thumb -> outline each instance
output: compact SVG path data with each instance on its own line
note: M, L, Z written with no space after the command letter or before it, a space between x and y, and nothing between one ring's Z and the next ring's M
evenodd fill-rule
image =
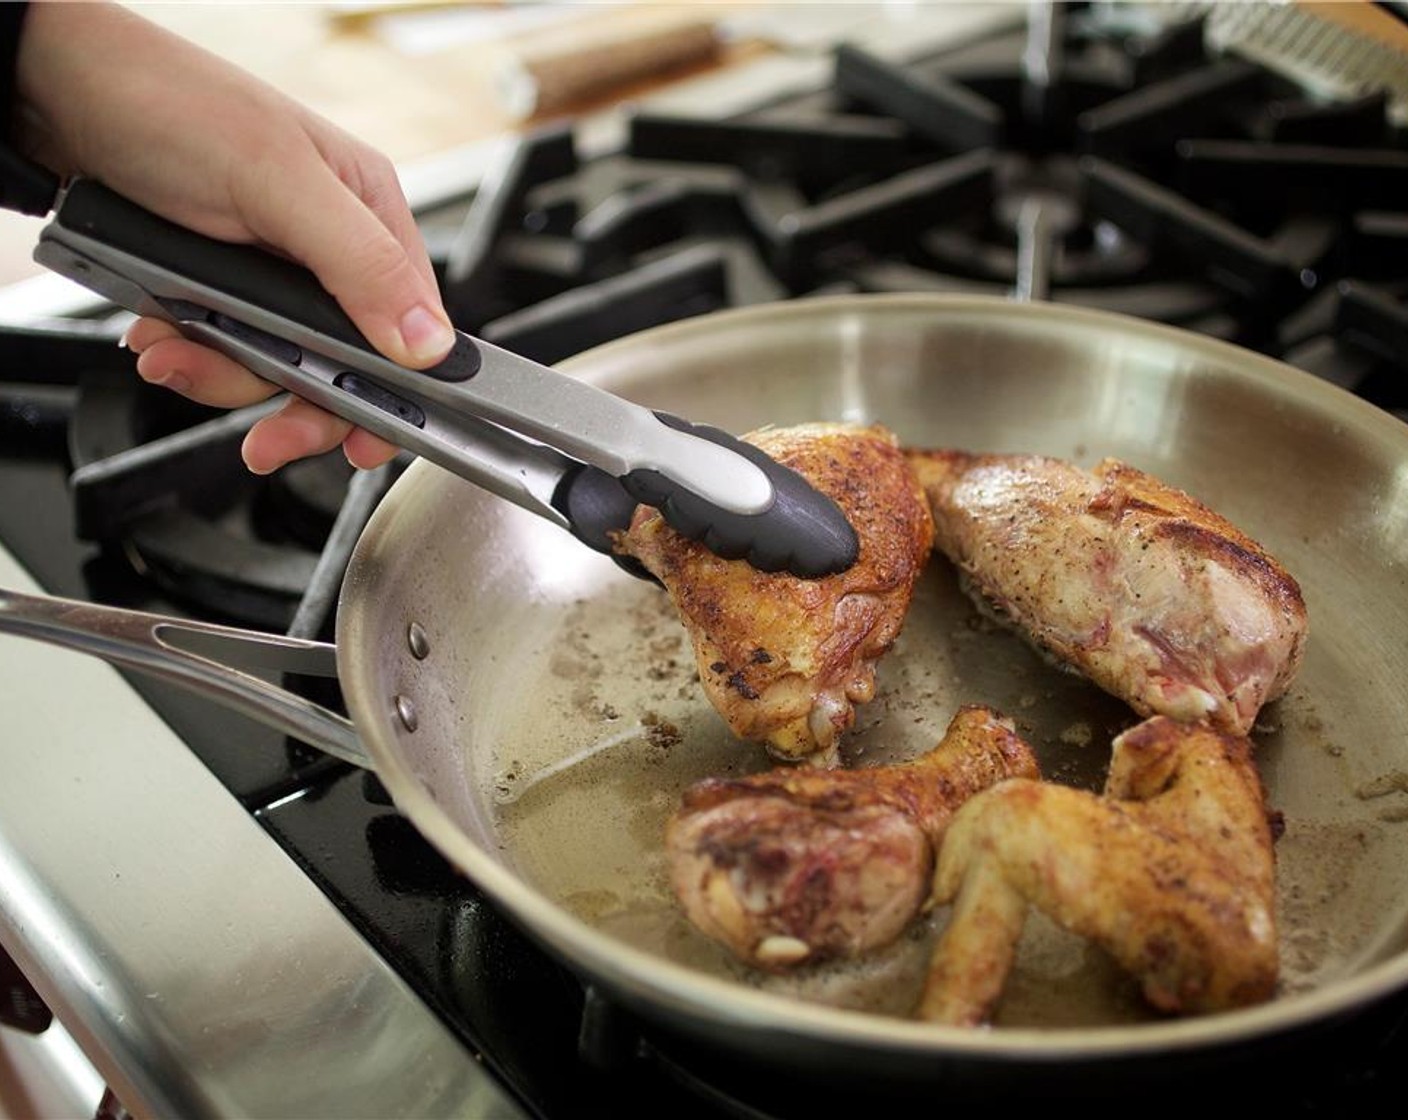
M323 164L301 181L303 201L296 207L284 203L270 207L256 232L309 267L375 348L398 364L422 369L443 359L454 343L454 331L442 304L423 245L397 186L396 199L405 219L397 222L399 235Z

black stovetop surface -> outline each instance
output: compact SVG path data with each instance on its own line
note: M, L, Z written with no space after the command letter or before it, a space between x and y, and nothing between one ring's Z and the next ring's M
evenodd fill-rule
M1246 345L1322 376L1386 409L1408 417L1408 143L1380 95L1324 105L1250 62L1208 55L1196 21L1153 33L1116 28L1071 5L1054 82L1040 87L1022 73L1023 34L1000 34L903 68L844 47L829 87L720 122L635 114L626 151L580 162L569 125L526 134L492 181L420 219L452 313L462 328L547 362L647 326L728 306L831 292L940 291L1020 294L1153 318ZM401 464L355 481L336 454L257 480L242 472L236 446L255 413L218 414L141 385L115 341L122 319L103 315L0 332L0 539L52 593L329 638L334 596L349 542ZM872 1106L887 1094L855 1070L811 1086L790 1075L765 1076L636 1028L628 1014L602 1004L484 900L397 813L376 779L170 687L134 678L133 683L227 787L530 1110L547 1117L669 1109L674 1116L789 1115ZM1297 1116L1361 1115L1375 1099L1408 1091L1408 997L1326 1028L1289 1051L1221 1055L1191 1084L1141 1083L1181 1109L1239 1094ZM1073 1101L1158 1110L1127 1077L1072 1090ZM957 1083L918 1105L1030 1103L1016 1082L987 1087L979 1098ZM336 685L295 682L336 707ZM579 1046L585 1004L594 1037L615 1043Z

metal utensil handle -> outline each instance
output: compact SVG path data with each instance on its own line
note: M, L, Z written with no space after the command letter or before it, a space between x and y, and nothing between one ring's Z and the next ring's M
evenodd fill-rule
M98 267L109 263L142 288L140 293L103 292L132 310L181 321L169 305L186 299L301 349L320 351L331 363L343 363L418 410L467 413L555 447L565 454L617 476L639 469L655 470L727 511L746 516L766 511L774 496L769 479L748 460L664 424L647 408L459 331L447 358L425 371L410 371L380 356L309 270L253 246L221 242L172 223L93 181L81 179L67 187L50 228L42 233L36 256L51 267L47 242L66 239Z
M373 767L350 720L243 670L237 665L324 675L336 672L332 645L55 597L35 596L0 588L0 631L95 655L106 662L167 680L360 768Z
M746 558L759 569L815 578L844 570L856 561L859 542L839 505L794 472L726 433L650 410L463 333L449 359L422 373L405 369L373 352L311 273L255 248L218 242L168 222L93 182L81 180L69 186L53 221L42 231L34 255L40 262L140 314L168 319L187 335L237 360L261 376L546 518L614 558L612 533L626 528L633 510L628 495L657 507L674 528L726 558ZM612 479L624 488L608 502L581 499L584 489L599 497ZM605 478L578 471L579 461Z
M422 398L386 390L370 378L362 377L313 353L303 353L296 364L282 360L260 331L219 315L213 320L182 318L180 307L173 307L171 316L185 335L239 362L262 378L404 448L565 529L574 528L554 500L564 479L581 465L546 446L532 444L491 423Z

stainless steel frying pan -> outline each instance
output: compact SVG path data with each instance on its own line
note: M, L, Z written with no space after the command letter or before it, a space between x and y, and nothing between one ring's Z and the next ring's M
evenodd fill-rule
M1083 944L1034 920L996 1028L978 1033L906 1021L941 911L864 964L770 981L738 970L679 919L665 888L660 830L686 784L707 774L758 770L767 764L758 749L733 741L698 689L687 643L660 590L633 579L556 528L426 463L415 463L384 501L360 542L342 587L335 660L353 725L268 696L208 663L158 650L148 668L199 675L205 688L242 693L245 709L345 755L364 751L404 815L515 920L579 973L653 1025L696 1046L825 1078L846 1070L896 1086L1017 1069L1068 1078L1143 1061L1198 1063L1232 1046L1273 1044L1407 987L1408 983L1408 566L1408 426L1337 389L1243 349L1134 319L1049 305L938 296L824 298L721 313L646 332L581 355L561 367L637 401L736 431L825 418L886 423L906 445L1050 453L1086 463L1114 454L1204 499L1269 548L1301 582L1310 613L1309 655L1289 695L1265 711L1254 735L1270 801L1287 823L1278 847L1283 993L1255 1009L1170 1022L1145 1013L1127 981ZM846 750L853 765L896 760L930 747L959 703L990 703L1018 720L1052 780L1098 788L1112 736L1135 719L1122 705L1042 662L1016 638L985 623L958 591L952 571L936 558ZM0 610L0 627L73 643L73 612L9 598ZM81 629L131 629L150 647L151 622L107 615L78 618ZM196 638L173 624L162 640L219 655L224 636Z

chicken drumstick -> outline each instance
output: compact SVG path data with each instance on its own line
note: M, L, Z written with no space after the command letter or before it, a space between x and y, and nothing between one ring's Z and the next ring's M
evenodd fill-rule
M787 766L740 779L707 779L691 787L667 829L667 849L674 889L692 923L747 961L773 970L824 957L853 956L894 939L925 904L937 850L954 812L967 797L1011 776L1037 777L1036 759L1008 722L989 709L969 705L958 711L937 747L910 763L866 769L822 771Z

